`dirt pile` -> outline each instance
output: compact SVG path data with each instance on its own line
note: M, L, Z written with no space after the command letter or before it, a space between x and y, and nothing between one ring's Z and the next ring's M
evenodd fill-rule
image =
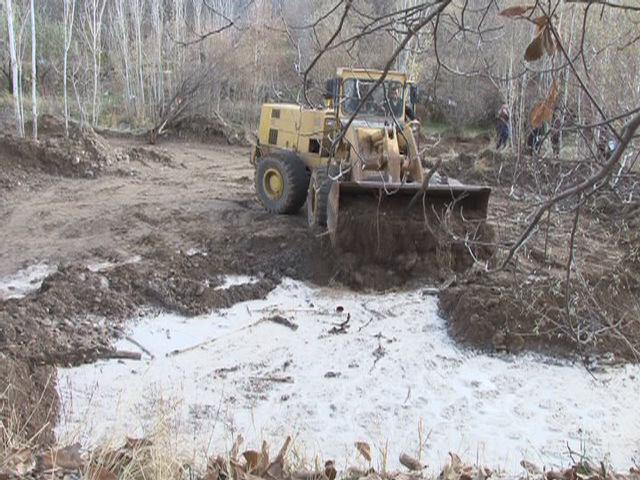
M585 200L581 208L569 283L566 279L570 240L574 216L575 199L559 204L542 222L506 271L458 277L458 281L440 294L441 313L450 321L451 333L458 340L483 349L514 352L532 350L566 356L615 355L618 359L639 360L640 326L637 303L640 281L634 261L639 243L634 233L633 219L636 206L622 202L621 198L636 198L640 194L636 173L613 181ZM445 171L466 181L493 185L494 191L489 210L490 220L497 233L495 254L481 271L494 269L502 264L505 254L527 225L536 203L571 185L591 177L598 166L589 162L576 162L546 158L517 157L498 153L488 149L477 154L459 153L444 164Z
M170 135L172 134L178 138L195 140L205 142L212 142L216 143L222 140L231 145L240 145L247 146L251 144L250 135L243 127L231 124L218 115L212 116L206 116L199 114L195 114L180 119L173 124L168 131Z
M69 138L65 138L65 131L64 120L59 117L44 115L40 118L39 127L39 140L23 139L10 135L0 136L0 148L3 152L0 161L6 165L39 170L49 174L71 177L94 177L101 171L113 165L118 161L118 157L105 141L91 129L84 129L73 123L69 125Z
M165 150L156 148L142 147L134 147L126 150L123 154L127 156L129 160L139 162L148 167L151 163L163 165L161 166L176 167L173 157Z

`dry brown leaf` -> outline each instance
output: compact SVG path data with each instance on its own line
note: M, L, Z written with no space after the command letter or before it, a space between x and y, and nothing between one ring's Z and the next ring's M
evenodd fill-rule
M245 467L245 471L250 472L255 471L257 466L260 459L260 453L256 451L252 450L247 450L242 454L245 459L246 463Z
M81 445L77 443L66 447L55 450L49 450L39 455L37 461L37 467L39 471L46 471L58 469L71 470L78 470L82 467L84 463L81 457L80 452Z
M533 10L534 6L524 5L518 6L511 7L501 11L498 15L510 18L522 16L531 10Z
M331 460L325 462L325 467L324 474L327 480L335 480L337 473L334 462Z
M543 57L544 53L544 49L543 36L546 30L542 30L539 34L535 36L533 40L529 45L526 50L524 58L529 62L538 60Z
M558 91L557 83L555 79L554 79L551 86L550 90L547 96L546 103L548 107L552 109L555 107Z
M530 117L530 123L533 128L537 128L541 127L543 123L552 121L558 93L558 88L555 78L545 100L534 105Z
M292 437L288 436L285 441L278 454L274 460L269 466L266 471L264 475L267 478L271 480L281 480L285 478L284 471L284 459L288 451L291 442L291 438Z
M412 457L405 453L402 453L399 458L400 463L407 468L412 471L419 471L425 468L425 466L421 464L418 460Z
M371 462L372 459L371 454L370 446L365 442L356 442L355 445L357 449L367 462Z
M539 30L538 31L543 29L544 27L548 26L550 20L548 16L544 15L543 15L533 19L533 21L536 26Z
M545 122L551 121L552 115L552 110L550 110L545 102L538 102L533 108L530 117L530 123L533 128L538 128L542 126Z
M260 454L256 468L256 471L259 476L263 476L267 470L270 464L269 447L267 442L263 441Z
M152 441L146 438L135 438L127 437L126 439L125 448L131 450L135 450L152 446Z
M460 457L456 454L451 452L449 452L449 454L451 458L451 463L450 461L451 466L457 469L463 468L462 467L462 461Z
M529 475L538 475L542 472L541 471L536 465L531 462L526 460L521 460L520 465L526 470Z
M553 36L551 32L547 27L544 31L543 36L543 41L544 47L548 55L552 55L556 52L555 51L556 44L555 44Z
M292 437L288 436L285 441L278 454L276 458L276 460L282 462L284 459L288 451L291 442L291 438Z
M211 458L208 460L206 474L203 480L224 480L229 478L227 463L221 456L217 456L215 459Z

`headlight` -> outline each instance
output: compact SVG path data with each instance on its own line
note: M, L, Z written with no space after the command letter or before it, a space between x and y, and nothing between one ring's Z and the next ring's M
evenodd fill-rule
M332 130L335 128L336 124L336 123L335 119L327 119L325 123L327 129Z
M421 128L421 126L419 122L417 121L413 121L411 124L411 128L412 132L414 135L419 133Z

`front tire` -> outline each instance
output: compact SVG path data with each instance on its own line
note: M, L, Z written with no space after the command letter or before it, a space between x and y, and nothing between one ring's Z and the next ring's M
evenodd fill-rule
M279 214L290 214L295 213L301 208L305 201L309 183L309 177L305 166L301 159L294 154L284 154L280 156L267 156L258 161L255 176L255 186L258 198L268 212Z
M327 218L329 195L333 183L332 176L334 178L340 173L334 164L333 166L327 167L321 167L313 171L309 185L307 197L307 217L309 226L313 228L316 227L325 228L327 225Z

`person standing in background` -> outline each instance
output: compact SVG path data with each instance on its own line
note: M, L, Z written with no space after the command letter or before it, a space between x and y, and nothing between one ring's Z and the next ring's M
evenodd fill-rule
M503 104L497 114L496 133L497 135L496 150L500 150L501 148L506 147L509 137L509 112L507 104Z

